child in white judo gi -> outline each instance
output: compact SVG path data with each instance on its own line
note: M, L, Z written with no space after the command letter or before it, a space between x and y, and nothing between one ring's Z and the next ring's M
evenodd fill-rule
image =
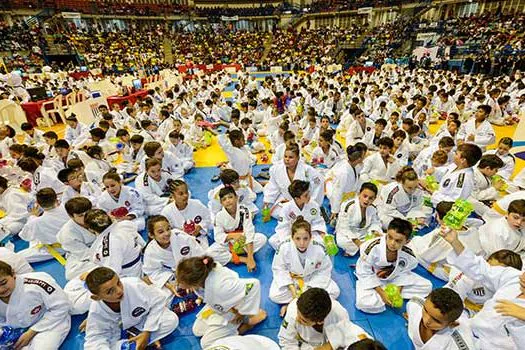
M242 336L231 336L217 340L209 347L204 350L248 350L259 349L276 350L280 350L280 347L272 340L266 337L259 335L246 335Z
M413 219L417 221L418 225L426 225L427 219L432 214L432 209L423 205L423 192L419 187L419 180L417 175L413 168L408 166L403 166L396 175L396 182L385 185L381 189L377 209L384 229L386 229L393 218L399 218L409 220Z
M65 189L64 183L63 185L57 177L57 174L55 169L41 165L35 159L26 157L21 159L17 162L17 166L25 172L31 173L32 186L31 187L31 193L35 194L41 189L49 187L55 190L55 192L60 196Z
M205 304L204 308L197 314L197 318L193 326L194 336L201 337L201 345L204 349L219 339L234 335L242 334L265 320L267 316L266 312L260 308L261 298L260 283L258 279L242 279L233 271L214 262L213 258L208 256L185 258L178 264L176 272L177 284L179 288L194 290L198 296L202 298Z
M36 193L36 206L33 210L34 215L29 218L27 223L19 234L19 237L29 242L29 247L23 250L18 253L30 263L49 260L54 258L65 265L65 260L61 257L64 253L57 241L57 234L69 219L63 205L59 204L56 192L51 188L43 188ZM39 209L43 210L42 216L33 216L38 214Z
M482 151L476 144L464 143L457 147L454 157L454 163L450 165L441 180L438 190L432 193L431 200L434 206L443 201L449 201L453 202L457 199L467 199L472 193L474 189L474 177L472 167L482 158Z
M453 247L454 252L448 256L448 262L456 267L466 275L476 281L480 281L495 292L493 297L485 303L482 309L469 321L475 340L475 347L479 349L492 349L509 350L520 349L525 346L525 273L512 267L492 266L481 257L466 249L458 238L458 232L443 227L441 233L442 237Z
M351 322L347 312L340 303L330 297L329 293L323 289L319 288L310 288L303 293L298 299L294 299L289 305L278 334L279 344L283 350L302 349L308 350L321 349L345 349L350 345L363 339L370 337L362 328Z
M103 177L103 182L105 190L101 195L96 202L97 207L105 211L117 221L130 221L136 224L139 231L145 229L145 220L144 216L145 212L145 206L143 197L137 190L131 187L123 185L121 176L115 172L108 172Z
M468 199L474 207L475 212L480 215L482 215L489 210L491 204L496 200L501 197L500 192L506 187L506 182L501 179L493 180L493 178L496 174L504 165L503 161L496 155L489 154L482 156L477 166L473 168L474 178L474 188L472 194Z
M208 192L208 207L211 212L212 219L214 220L216 214L222 209L222 205L220 202L219 194L220 190L226 186L230 186L233 187L239 198L239 204L240 204L249 209L253 216L259 212L259 210L255 204L257 196L248 186L240 184L240 178L238 173L232 169L225 169L221 171L219 177L222 183L222 184L213 189Z
M168 136L169 138L169 143L166 144L166 151L170 152L183 163L183 167L186 173L187 172L192 169L195 165L193 154L193 148L188 144L184 142L184 136L182 133L175 131L171 131Z
M408 334L416 350L454 350L475 349L471 330L466 317L462 316L463 304L461 297L454 290L447 288L440 288L432 291L426 299L419 297L413 297L407 304L408 328Z
M432 290L432 284L428 280L411 271L417 267L417 260L410 248L406 247L412 233L412 225L406 220L395 218L390 222L386 235L367 242L360 247L361 255L356 264L356 275L358 279L356 286L356 308L366 313L379 313L385 311L385 305L392 305L383 287L389 284L394 284L400 288L403 299L409 299L415 296L424 297Z
M316 203L322 203L324 196L324 180L321 174L317 170L310 166L300 159L300 150L298 144L292 143L286 147L283 161L274 165L270 168L270 179L264 188L263 209L271 209L271 216L277 219L281 216L281 211L284 204L293 199L288 191L288 187L293 180L301 180L310 182L311 196Z
M34 350L39 349L58 349L70 331L71 323L71 317L69 313L69 302L64 292L51 276L43 272L34 272L16 275L11 266L0 260L0 325L27 329L16 342L14 348Z
M164 151L160 142L153 141L151 142L146 142L143 147L145 156L140 162L139 171L142 172L146 170L145 163L148 158L157 159L161 164L161 169L170 173L172 178L177 179L182 178L185 173L185 169L184 164L181 159L177 158L175 155L168 151Z
M62 193L61 200L62 203L66 203L70 199L75 197L82 196L88 198L91 202L96 203L102 192L98 185L85 181L84 179L83 173L70 168L65 168L58 171L57 177L66 187L65 191Z
M249 272L253 271L256 267L256 263L254 258L254 254L263 247L267 240L266 236L260 233L256 233L252 220L252 216L249 210L238 203L238 198L233 187L225 187L219 191L219 195L223 209L215 216L214 233L215 243L209 247L209 254L215 258L220 263L224 265L231 261L235 264L245 263Z
M293 222L300 216L304 218L312 227L312 231L315 240L321 242L324 235L327 231L325 222L321 214L320 206L310 196L310 182L299 180L293 180L288 189L288 191L293 200L284 204L281 210L278 224L275 230L275 234L269 238L269 243L276 251L280 244L290 238L290 233Z
M137 191L143 196L145 207L145 215L158 215L167 205L169 201L169 182L173 181L172 174L161 168L161 162L157 159L151 158L146 161L145 166L146 172L140 173L137 177L135 184Z
M26 223L30 214L28 211L27 207L30 201L30 194L17 186L10 186L7 179L0 175L0 241L9 236L17 235Z
M144 253L143 272L155 286L163 290L170 296L177 295L177 291L174 272L178 263L183 259L196 256L202 256L205 252L194 236L185 233L177 229L172 229L167 218L161 215L153 216L148 219L148 235L150 239L145 249Z
M446 258L451 251L450 245L440 237L439 233L445 216L455 203L451 202L440 202L436 207L436 220L439 226L432 231L424 235L415 237L410 241L408 245L414 253L419 263L432 274L436 277L445 281L449 281L450 266L446 262ZM461 230L459 230L460 240L473 251L476 253L482 253L479 236L479 229L482 224L481 220L472 218L467 220Z
M139 278L129 277L120 278L114 271L106 267L99 267L89 273L86 278L86 284L93 300L90 307L88 316L84 349L88 350L115 349L120 349L123 343L135 343L137 350L144 349L149 345L155 343L173 332L177 327L179 322L177 315L167 308L163 302L163 295L157 288L148 285ZM134 334L129 338L120 339L122 331Z
M502 168L498 170L498 175L502 176L504 179L509 180L514 172L516 161L515 157L510 151L513 146L513 139L509 137L504 137L499 140L498 145L496 149L486 151L484 154L493 154L498 156L502 160L504 164Z
M376 206L372 204L375 200L378 192L377 186L371 183L365 183L361 186L358 198L349 200L341 205L342 210L339 214L335 232L338 246L342 248L346 256L353 256L358 252L361 245L370 234L377 238L383 234Z
M507 249L515 252L525 259L525 200L519 199L510 203L505 217L494 219L489 219L484 225L479 228L479 238L483 252L487 256L498 250Z
M393 140L387 136L378 140L378 151L365 158L361 172L361 181L366 182L374 180L380 181L382 183L387 183L394 179L397 173L402 166L391 154L394 144Z
M475 118L470 118L467 122L463 124L461 129L458 132L458 140L462 140L466 143L470 142L479 146L483 151L495 142L495 133L493 128L490 123L486 120L491 112L491 107L487 105L479 105L475 113Z
M207 207L202 204L198 199L190 199L187 184L181 180L173 180L170 184L169 188L171 195L171 202L161 211L161 215L165 216L169 221L172 228L186 233L195 237L204 251L209 247L207 233L211 226L211 218Z
M285 304L281 309L281 317L285 314L287 305L308 289L315 287L322 288L328 291L332 298L336 299L340 295L340 290L336 283L331 279L332 265L331 260L322 244L312 240L312 225L301 216L298 216L291 227L288 239L282 242L276 251L272 265L273 279L270 288L269 299L278 304Z
M88 211L92 209L92 203L88 198L82 197L75 197L65 203L65 209L70 219L66 223L59 231L57 235L57 240L61 245L66 254L65 276L68 281L79 276L83 273L92 270L96 265L90 261L90 249L96 237L93 233L89 231L84 221L85 215Z

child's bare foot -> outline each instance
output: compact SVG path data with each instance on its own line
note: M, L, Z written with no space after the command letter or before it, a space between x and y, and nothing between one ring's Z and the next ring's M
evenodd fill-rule
M288 305L283 305L280 310L280 316L281 318L285 316L286 314L286 310L287 312Z
M248 318L248 322L246 323L241 324L239 328L238 329L239 334L242 335L254 327L258 324L264 321L267 317L267 313L263 310L261 309L257 315L252 316Z

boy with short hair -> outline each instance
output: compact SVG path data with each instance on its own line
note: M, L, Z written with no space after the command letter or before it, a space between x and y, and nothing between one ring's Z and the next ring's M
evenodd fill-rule
M169 136L169 141L166 146L166 151L170 152L183 162L185 173L192 169L195 165L193 154L193 148L184 142L184 136L181 132L171 131L168 136Z
M428 169L432 168L432 164L431 159L435 151L440 150L445 151L447 155L447 164L449 159L449 155L455 145L454 141L451 137L445 136L440 139L437 144L437 148L435 145L431 145L422 150L418 155L413 162L413 167L419 177L422 177Z
M447 288L439 288L434 290L424 299L421 297L414 297L407 304L408 326L408 334L416 350L431 349L453 350L474 349L474 342L472 336L472 332L465 317L461 317L463 310L463 303L461 298L454 290Z
M475 210L480 216L490 209L485 203L489 205L500 197L499 191L502 191L506 183L501 180L493 181L493 178L496 174L504 165L502 160L496 155L483 155L480 160L477 167L473 168L474 172L474 187L472 195L469 197L469 201L473 204Z
M388 284L393 284L399 287L401 295L405 300L416 296L424 297L432 290L432 284L426 279L411 271L417 267L418 262L412 250L406 246L412 234L412 223L403 219L395 218L390 222L386 235L369 241L360 246L361 255L356 264L356 275L358 279L356 286L356 308L366 313L379 313L385 311L385 305L393 305L383 288Z
M148 285L140 279L135 277L120 278L113 270L105 267L98 267L89 273L86 278L86 286L92 294L93 301L90 307L87 322L86 335L84 349L91 350L121 348L123 343L134 342L137 349L143 349L170 334L178 327L178 316L165 306L165 297L158 288ZM120 339L122 331L131 333L132 337L128 339ZM136 329L138 334L132 333Z
M27 208L31 198L28 192L25 191L16 186L10 186L8 181L5 177L0 176L0 209L3 213L3 215L0 219L0 242L9 236L16 235L20 232L28 220L29 214Z
M361 181L366 182L373 180L377 180L384 183L387 183L393 180L401 167L400 163L390 154L394 146L394 141L388 137L383 137L378 142L378 152L374 153L366 158L365 158L363 167L361 171Z
M344 348L362 339L371 338L363 329L350 321L347 311L323 289L319 288L310 288L300 295L298 299L294 299L288 306L286 314L280 328L278 336L279 340L279 345L284 349L297 349L301 348L316 349L337 349Z
M376 120L374 124L374 129L364 134L362 142L368 146L369 150L374 151L378 150L378 143L380 139L387 136L386 132L384 131L387 125L387 121L381 118Z
M479 105L474 118L469 119L460 130L458 134L458 140L463 140L463 142L474 143L480 147L484 152L487 147L495 142L495 133L493 127L487 120L487 119L491 112L491 107L487 105Z
M38 129L35 129L32 124L28 123L29 122L25 122L21 124L21 129L24 133L25 134L23 142L23 144L36 147L40 149L40 148L44 147L45 143L44 136L44 132Z
M482 158L482 150L476 145L468 143L464 143L457 147L454 158L454 164L451 164L447 169L447 171L441 180L439 189L432 194L431 199L433 205L437 205L440 201L454 201L459 198L466 199L471 195L474 189L474 176L472 167Z
M62 203L66 203L70 199L75 197L82 196L88 198L91 202L96 203L98 198L102 193L99 187L90 182L84 181L84 175L82 171L81 172L74 170L70 168L64 168L58 172L57 176L59 180L67 186L61 197Z

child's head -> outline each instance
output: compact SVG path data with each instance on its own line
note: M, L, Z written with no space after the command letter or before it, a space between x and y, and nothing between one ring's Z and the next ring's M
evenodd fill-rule
M21 158L23 156L25 148L27 147L27 145L19 144L16 143L9 146L9 153L11 158L15 160L17 160Z
M219 192L219 197L221 204L227 211L231 213L235 211L237 204L237 195L233 187L227 186L222 188Z
M249 128L251 126L252 122L249 118L243 118L241 121L241 128L245 130Z
M94 142L98 142L106 138L106 133L103 129L99 128L94 128L89 131L91 138Z
M34 134L34 129L33 125L27 122L25 122L21 124L21 130L23 131L27 134L31 136L35 135Z
M79 174L74 170L70 168L67 168L60 170L57 175L57 177L61 182L79 192L82 184L82 176L78 176L81 174Z
M402 122L402 131L408 132L409 128L414 125L414 120L410 118L404 118ZM391 137L395 139L395 137L393 136Z
M509 137L504 137L498 142L497 154L501 156L504 156L508 154L513 145L513 139Z
M120 176L117 172L112 171L105 173L102 179L105 189L109 194L115 198L118 198L120 194L122 186L122 180Z
M461 297L453 290L449 288L439 288L432 291L426 299L423 307L422 320L423 325L428 329L436 332L451 326L456 326L456 321L461 315L463 311L463 303Z
M327 116L325 115L321 117L320 122L320 128L325 130L329 128L330 128L330 118Z
M88 211L92 209L92 205L91 201L87 198L83 197L75 197L70 199L65 203L65 207L66 211L72 220L76 223L81 226L85 226L85 216Z
M396 181L400 183L405 191L409 194L413 194L417 190L419 183L417 174L413 168L409 166L405 166L400 169L396 175Z
M156 241L161 247L165 249L169 247L170 243L171 229L169 221L165 216L159 215L156 215L149 217L147 225L148 233L149 238Z
M49 210L55 208L58 204L58 200L57 195L54 189L49 187L41 189L37 192L36 196L36 200L37 204L45 210Z
M441 150L437 150L432 154L431 161L432 167L439 167L443 166L447 163L448 159L448 155L445 151Z
M43 134L43 136L45 141L47 145L51 146L55 145L55 144L58 139L58 135L53 131L48 131Z
M245 141L244 134L239 130L233 130L229 132L228 136L231 143L234 147L240 148L244 146L245 145Z
M496 155L494 154L488 154L482 156L478 164L478 168L481 173L488 177L492 177L493 176L497 173L499 169L503 167L504 165L503 161Z
M161 162L158 159L154 158L148 158L145 163L145 166L146 172L150 178L157 182L161 180L162 176Z
M300 157L300 151L299 147L297 143L291 143L286 146L286 148L284 154L283 160L287 168L295 168L297 165L299 161Z
M451 135L456 135L461 125L461 122L458 120L451 120L447 122L447 129Z
M230 186L234 188L234 190L238 190L240 187L240 177L238 173L235 170L231 169L223 169L220 174L219 177L222 183L226 186Z
M105 158L104 156L104 152L101 146L95 145L96 146L91 146L87 148L86 152L91 158L99 160L103 160Z
M287 130L283 135L283 140L286 146L291 143L295 143L295 135L291 130Z
M122 141L126 143L130 141L130 136L129 132L125 129L118 129L116 133L116 137L117 137Z
M60 158L64 158L67 157L70 149L70 147L69 143L65 140L64 139L60 139L56 141L54 145L56 153Z
M405 131L398 129L400 130L396 130L392 135L392 137L394 144L395 147L398 148L402 145L407 136Z
M325 130L320 133L319 140L319 145L322 147L329 147L333 142L333 138L334 134L332 130Z
M199 257L191 257L180 261L176 269L176 278L179 289L195 289L204 287L205 281L209 274L216 265L213 258L208 256L203 256Z
M436 209L436 218L437 222L441 225L445 216L451 209L454 203L452 202L446 201L442 201L437 204Z
M385 119L381 118L377 120L376 120L374 125L375 127L375 134L377 135L381 135L387 125L387 121Z
M354 167L362 163L364 159L366 152L366 150L361 149L358 144L360 143L356 143L355 145L351 145L347 147L346 151L349 163Z
M521 257L518 253L506 249L502 249L493 253L487 258L487 262L492 266L512 267L520 271L522 270L523 264Z
M383 344L376 340L368 338L366 338L352 344L348 346L349 347L345 350L387 350L387 349Z
M110 303L118 303L123 299L124 293L124 289L119 277L112 269L105 267L98 267L89 272L86 278L86 285L91 294L91 298L96 301L102 301Z
M13 268L7 263L3 261L0 261L0 298L9 298L13 292L15 288L15 272Z
M169 139L172 144L176 146L177 145L183 142L184 138L184 135L180 133L175 131L171 131L169 134Z
M72 116L66 117L66 123L69 127L73 128L73 129L77 127L78 121L78 120L74 114L70 115Z
M130 139L130 142L131 146L134 151L138 151L142 146L144 142L144 137L141 135L135 134L137 135L133 135Z
M298 216L292 225L291 231L292 240L298 250L303 253L307 250L308 247L312 238L311 227L310 223L305 220L303 216Z
M83 162L79 159L78 158L74 158L67 161L67 168L69 168L75 171L79 174L79 179L81 179L81 181L86 181L85 176L84 170L84 166Z
M403 246L407 244L411 237L413 228L411 223L406 220L398 218L394 218L389 224L387 229L386 242L387 250L392 252L401 250Z
M296 203L301 206L309 202L310 200L309 182L300 180L293 180L289 186L288 191Z
M492 109L489 105L479 105L475 114L475 119L477 122L481 122L485 120L490 114Z
M516 230L525 229L525 200L519 199L520 200L515 200L510 203L507 212L507 219L508 223L512 228Z
M325 319L331 311L332 303L330 296L326 290L314 287L307 290L301 294L297 301L297 321L298 323L308 327L312 327L318 325L323 325Z
M176 119L174 120L173 121L173 128L172 132L175 132L180 133L182 129L182 122L180 120Z
M17 163L18 167L19 167L24 171L34 174L40 165L38 163L35 159L27 157L25 157L20 159Z
M391 113L389 120L392 126L393 125L397 125L399 118L399 113L395 111Z
M360 189L359 196L359 201L360 205L362 208L366 208L372 204L375 200L377 196L378 190L377 186L374 184L370 182L365 182L367 183L363 183Z
M387 158L390 154L394 146L394 141L389 137L382 137L378 142L378 151L380 155L384 158Z
M460 168L468 168L473 166L481 159L482 155L482 151L477 145L468 143L463 143L457 147L454 159L454 163Z
M86 212L84 219L85 225L89 230L97 235L101 233L106 229L113 223L111 218L104 210L98 209L91 209Z
M172 180L169 185L169 189L171 196L177 207L181 210L187 207L188 203L189 197L188 185L184 181L180 180Z
M153 141L151 142L146 142L144 145L143 150L144 148L144 153L150 158L154 158L159 160L161 162L164 156L164 149L163 151L162 146L159 142Z
M454 140L452 137L446 136L444 137L443 137L439 140L438 145L439 150L443 150L444 151L448 154L454 148L455 144Z

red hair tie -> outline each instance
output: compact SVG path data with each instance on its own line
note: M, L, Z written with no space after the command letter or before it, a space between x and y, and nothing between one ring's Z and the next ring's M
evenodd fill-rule
M206 266L208 264L208 260L207 258L203 259L202 263L203 262Z

